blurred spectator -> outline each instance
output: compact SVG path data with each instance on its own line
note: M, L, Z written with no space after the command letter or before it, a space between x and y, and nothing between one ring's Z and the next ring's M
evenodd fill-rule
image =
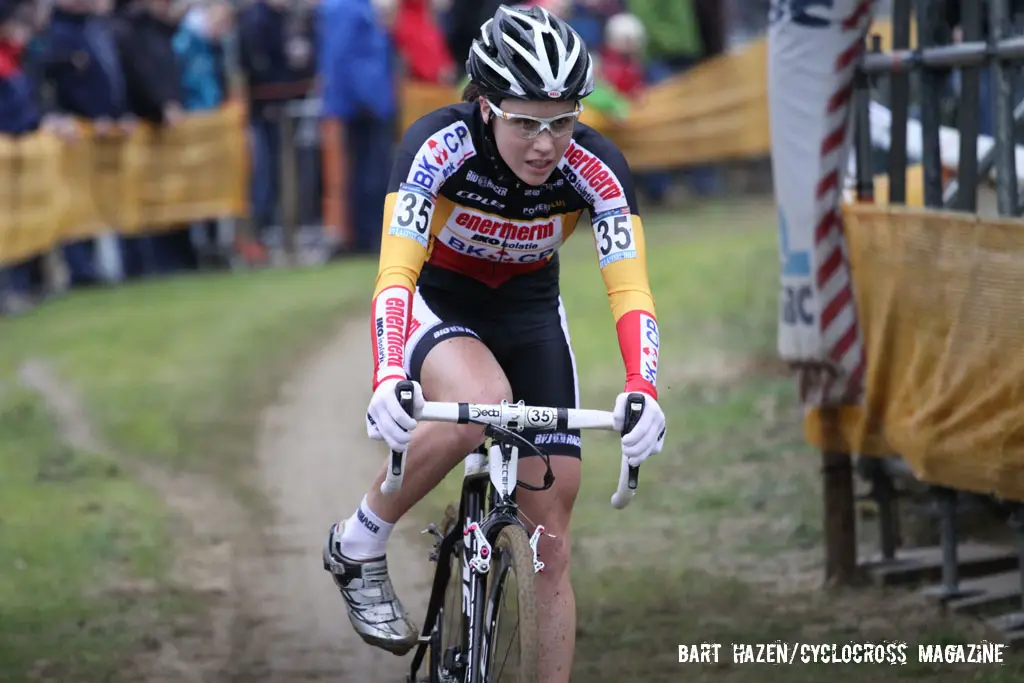
M41 57L43 72L52 86L52 109L57 112L93 121L97 134L114 134L118 123L123 121L129 112L125 82L112 32L105 15L109 10L109 0L57 0L44 39ZM63 245L62 251L69 271L71 287L93 285L100 281L97 259L96 240L84 240Z
M36 129L40 120L40 112L35 99L34 86L22 69L23 52L31 36L31 26L25 13L29 3L13 0L0 0L0 133L12 136L22 135Z
M129 112L124 76L120 63L113 33L105 15L109 12L110 0L57 0L46 34L43 58L46 78L53 83L54 110L90 120L103 129L112 129L116 122L121 122Z
M40 120L40 113L35 101L33 85L21 68L22 54L31 34L31 26L25 12L30 9L28 3L0 0L0 135L15 136L26 134L36 129ZM32 308L33 288L32 269L38 265L38 259L30 259L23 262L8 264L0 264L0 314L8 315L22 313Z
M372 0L323 0L320 6L320 25L331 28L322 37L318 59L323 107L322 137L324 148L325 228L338 256L346 251L371 252L378 248L383 217L383 208L390 171L393 144L396 136L397 101L396 82L392 56L393 44L386 25Z
M399 53L403 60L407 75L411 80L442 84L454 84L458 77L455 65L435 16L431 0L401 0L398 7L392 34Z
M177 27L177 18L173 10L173 0L117 0L117 12L112 23L119 56L125 78L127 96L130 112L136 117L153 125L176 125L184 115L181 103L181 78L172 43ZM125 275L129 278L158 273L167 273L195 267L187 230L183 227L160 234L124 238L125 251L124 264Z
M223 104L228 95L228 90L224 49L224 41L233 25L233 10L228 0L213 0L205 4L192 7L185 16L174 38L173 44L182 75L182 103L185 110L192 112L213 110ZM191 226L191 241L199 265L215 267L229 267L229 259L219 250L218 221L211 219Z
M628 10L640 19L646 29L647 83L653 86L688 70L704 59L720 54L724 49L725 36L724 25L724 11L720 0L674 0L670 4L659 0L626 0ZM686 171L692 191L699 196L710 196L716 194L719 186L717 169L712 166L697 166ZM644 181L651 199L660 204L666 197L672 177L668 172L645 175Z
M173 47L173 39L177 29L178 19L173 9L174 0L117 0L117 15L113 24L116 41L125 78L130 112L137 117L157 125L176 125L183 116L180 68Z
M479 36L481 25L493 16L501 4L515 4L511 2L504 3L500 0L452 0L452 4L448 14L447 23L446 38L450 53L457 64L464 65L468 57L473 40Z
M296 11L290 11L290 0L255 0L240 12L238 22L239 55L241 68L246 82L249 105L249 121L253 162L251 194L253 231L257 237L266 238L268 229L279 221L279 170L281 162L280 122L284 103L305 97L310 89L315 69L313 54L312 36L302 34L303 23L296 20ZM247 256L251 260L262 260L265 256L260 249ZM335 31L331 26L328 35Z
M49 24L53 4L52 0L45 0L41 2L26 2L22 4L32 5L31 16L31 22L32 34L23 51L22 69L27 73L37 89L38 100L44 109L48 109L51 98L48 89L44 71L45 41L46 29Z
M219 107L227 97L227 85L224 46L225 38L232 27L233 15L230 3L226 0L211 0L213 1L192 7L185 16L173 40L173 47L182 76L181 84L182 104L186 111L207 111Z
M623 0L577 0L573 4L569 20L570 24L581 36L590 49L595 52L601 48L606 30L606 23L610 17L624 12L624 5Z
M434 16L439 28L447 43L447 38L453 5L453 0L430 0L430 5Z
M642 23L636 16L628 13L621 13L609 18L606 27L606 38L603 46L599 52L599 76L613 86L618 93L634 101L639 98L645 88L643 52L646 33Z
M647 30L646 56L648 61L649 81L657 83L696 64L703 56L705 51L695 0L676 0L670 3L665 3L658 0L627 0L628 11L638 17Z
M706 60L723 54L726 48L728 29L728 7L720 0L696 0L695 4L703 47L703 51L700 56L700 60Z

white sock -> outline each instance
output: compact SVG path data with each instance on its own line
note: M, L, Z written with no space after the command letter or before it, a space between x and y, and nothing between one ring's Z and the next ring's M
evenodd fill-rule
M388 539L395 525L381 520L368 506L367 498L365 496L356 512L346 521L340 543L342 555L355 560L365 560L379 557L385 554Z

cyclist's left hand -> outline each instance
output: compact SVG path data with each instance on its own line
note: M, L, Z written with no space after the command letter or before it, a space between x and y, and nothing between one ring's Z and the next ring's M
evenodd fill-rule
M633 429L621 437L622 451L630 466L638 466L651 455L662 452L666 427L665 415L656 400L649 395L645 395L645 405L639 420ZM617 396L613 411L613 423L616 429L621 431L624 424L629 392L623 392Z

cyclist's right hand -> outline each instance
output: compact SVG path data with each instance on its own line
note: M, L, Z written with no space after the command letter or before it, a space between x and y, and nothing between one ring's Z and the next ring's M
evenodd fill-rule
M371 398L367 412L367 435L372 439L385 441L393 451L404 453L412 438L412 431L418 422L402 408L397 395L396 388L401 379L394 378L386 380L379 385ZM418 413L423 409L424 401L421 386L416 382L411 382L414 389L414 413Z

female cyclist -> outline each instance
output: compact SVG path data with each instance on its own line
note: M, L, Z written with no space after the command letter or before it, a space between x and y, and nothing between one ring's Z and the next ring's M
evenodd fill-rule
M331 528L324 547L324 564L344 597L352 624L366 642L402 655L415 646L418 632L393 590L386 564L386 542L396 522L484 440L482 426L417 423L401 408L394 388L400 380L413 380L417 407L426 400L498 403L503 399L544 406L579 407L577 372L558 284L558 249L573 232L583 211L588 211L600 267L614 317L627 380L613 408L620 429L628 392L642 392L649 398L637 427L622 437L622 451L633 466L662 449L666 419L657 402L658 327L646 272L644 236L629 169L620 150L594 130L578 122L581 100L593 91L593 63L584 43L568 25L542 8L501 8L482 27L466 64L470 79L463 102L425 115L408 129L401 143L387 195L379 271L372 305L371 336L374 358L373 395L366 415L369 435L408 455L404 486L391 497L380 493L384 467L351 517ZM517 491L517 501L526 519L543 524L554 538L542 537L539 553L547 567L536 578L540 651L539 676L546 683L568 682L575 644L575 601L569 578L570 518L581 480L580 432L523 433L550 453L555 485L544 492ZM519 465L520 479L539 483L545 470L540 458L523 458Z

